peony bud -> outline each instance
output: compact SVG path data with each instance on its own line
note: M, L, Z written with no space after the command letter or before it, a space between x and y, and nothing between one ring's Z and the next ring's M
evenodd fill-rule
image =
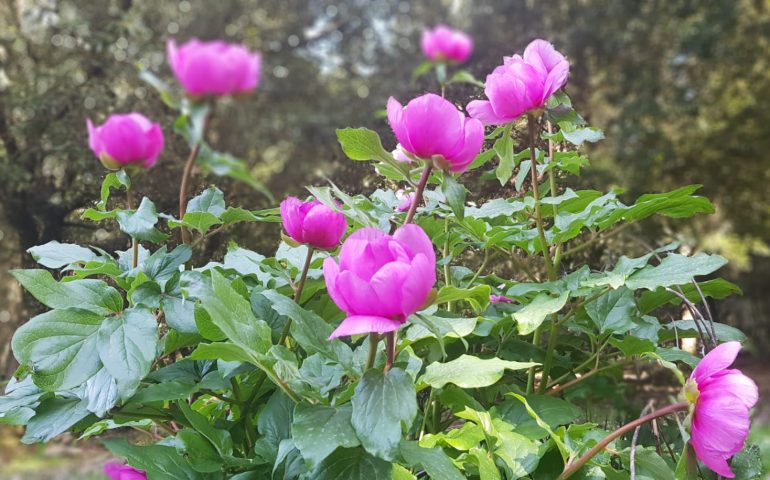
M396 198L400 201L395 210L398 212L405 212L409 210L411 206L415 199L415 192L406 193L402 190L398 190L395 192Z
M87 124L89 139L89 146L105 167L115 170L130 165L136 165L146 169L154 165L164 146L164 136L159 124L150 122L147 118L137 112L127 114L112 114L101 126L95 127L89 118Z
M437 61L441 61L445 60L457 62L462 62L468 59L472 52L473 48L473 42L469 35L459 30L453 29L445 25L438 25L434 29L424 30L421 39L421 45L424 55L431 60Z
M471 117L481 120L485 125L500 125L510 123L526 112L542 109L551 95L566 84L569 71L569 62L548 42L539 39L533 41L526 47L523 56L516 55L504 58L504 64L498 67L486 77L485 92L488 100L474 100L466 106Z
M392 96L387 103L388 120L402 149L412 155L434 163L439 168L453 172L464 172L479 153L484 141L484 131L482 123L475 119L468 118L450 102L436 94L426 94L411 100L405 108Z
M421 309L430 295L436 279L435 255L431 241L418 225L408 224L398 228L392 236L373 228L366 228L356 231L345 240L339 254L339 261L330 257L324 261L323 271L328 292L335 303L348 315L329 338L374 332L383 333L397 330L410 315Z
M303 202L295 197L287 197L280 205L281 217L287 234L296 242L321 249L331 249L337 246L347 227L345 218L343 214L332 209L318 201Z
M242 45L229 43L219 40L204 42L194 38L179 47L173 39L167 41L167 54L169 63L173 72L187 93L192 96L212 95L216 96L237 95L249 93L257 87L260 78L261 58L260 53L252 53Z

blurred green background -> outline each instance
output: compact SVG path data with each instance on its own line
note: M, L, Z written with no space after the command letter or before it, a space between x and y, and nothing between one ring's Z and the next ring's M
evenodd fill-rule
M126 238L81 219L79 213L96 199L104 172L87 147L85 118L102 121L108 113L136 110L163 124L168 145L153 173L137 180L138 193L151 196L161 211L175 211L177 184L187 152L185 143L172 135L172 114L137 76L138 66L171 80L165 57L165 39L220 38L241 42L263 53L262 83L250 98L222 105L212 121L209 140L216 148L241 156L278 199L287 194L304 195L303 185L331 180L349 192L367 192L378 186L367 165L346 162L336 142L334 128L361 125L380 131L389 149L395 144L384 119L377 115L391 94L403 101L438 87L431 76L412 81L412 70L422 61L418 40L423 27L445 22L472 34L476 51L465 67L481 80L505 56L521 50L537 36L552 41L571 61L571 74L567 90L578 110L594 125L604 129L607 139L591 148L592 167L573 186L603 189L620 185L631 199L642 192L666 190L690 183L704 184L702 192L717 204L717 214L693 221L649 223L608 244L600 244L581 260L602 268L609 249L680 239L688 250L708 249L732 260L722 275L742 286L745 295L711 305L717 320L737 326L749 335L751 355L740 363L768 394L767 344L770 340L770 193L770 0L436 0L432 1L156 0L1 0L0 5L0 363L0 381L15 370L9 341L14 329L37 311L6 271L31 264L25 249L51 240L83 242L109 249L126 248ZM0 433L0 478L86 478L107 456L65 441L55 449L20 449L14 436ZM250 226L215 236L196 255L219 256L229 238L256 250L273 251L278 238L278 229ZM243 185L197 175L195 191L216 180L228 196L228 203L254 209L272 206L265 197ZM753 438L770 452L770 408L761 404ZM448 96L462 105L482 92L467 83L449 86Z

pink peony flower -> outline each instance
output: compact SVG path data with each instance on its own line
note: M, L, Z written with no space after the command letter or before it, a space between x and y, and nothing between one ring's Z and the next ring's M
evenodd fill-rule
M108 169L118 169L127 165L137 165L146 169L153 166L164 147L164 136L159 124L150 122L147 118L136 112L127 114L111 114L102 125L95 127L89 118L87 124L89 139L89 146L93 152Z
M513 300L505 296L492 294L490 296L490 303L509 303L509 304L513 303Z
M398 190L395 192L396 198L400 201L396 208L396 212L405 212L409 210L411 206L415 199L415 192L406 193L402 190Z
M333 258L328 258L324 261L323 270L327 289L332 299L347 316L329 338L374 332L383 333L397 330L410 315L416 312L425 304L436 281L435 253L430 239L418 225L408 224L396 230L392 236L373 228L363 228L350 235L343 244L339 256L339 263Z
M189 95L197 96L208 95L222 96L248 93L256 88L260 80L261 58L260 53L251 53L244 45L228 43L220 40L204 42L194 38L178 48L174 39L167 40L167 55L172 71Z
M484 130L481 121L468 118L450 102L436 94L426 94L411 100L405 108L392 96L387 103L388 120L400 145L406 152L426 160L431 161L439 167L454 172L464 172L479 153L484 141Z
M486 77L485 92L488 100L473 100L466 107L471 117L481 120L486 125L496 125L505 124L515 120L525 112L543 108L551 95L566 84L569 71L569 63L549 42L540 39L532 41L526 48L522 56L516 55L504 58L504 64L498 67Z
M108 476L110 480L146 480L147 478L145 472L126 465L115 463L109 463L104 465L104 473Z
M750 428L749 410L754 406L758 399L758 390L756 384L738 370L727 368L733 363L741 348L740 343L734 341L719 345L705 356L692 373L685 387L685 393L688 400L695 405L691 427L691 443L698 458L707 466L719 475L730 478L735 476L726 461L742 449Z
M304 202L294 197L287 197L280 205L281 216L285 230L290 237L297 242L321 249L330 249L336 247L345 232L347 225L343 214L317 201Z
M459 30L453 29L445 25L438 25L433 29L424 30L421 39L421 45L424 55L431 60L438 61L447 60L457 62L462 62L468 59L472 52L473 48L473 42L469 35Z

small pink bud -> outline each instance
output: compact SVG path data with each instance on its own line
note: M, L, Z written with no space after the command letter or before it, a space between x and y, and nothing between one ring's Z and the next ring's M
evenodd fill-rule
M400 201L395 210L398 212L405 212L409 210L411 206L415 199L415 192L406 193L402 190L398 190L395 192L396 198Z
M160 125L156 123L152 123L145 117L138 113L112 114L102 125L95 127L89 118L87 124L89 139L89 146L93 152L108 169L117 169L130 165L136 165L146 169L151 168L156 162L164 147L164 137Z
M284 228L289 236L298 243L321 249L331 249L337 246L347 227L346 221L343 214L330 208L319 201L304 202L294 197L288 197L279 205Z
M441 61L445 60L457 62L462 62L468 59L473 50L473 42L469 35L459 30L453 29L445 25L439 25L432 29L424 30L421 39L421 45L424 55L431 60L437 61Z
M188 94L195 97L208 95L221 96L232 95L240 97L251 92L258 86L261 70L261 57L259 53L252 53L244 45L227 43L221 40L204 42L194 38L177 48L175 40L169 39L167 43L167 53L168 61L174 74Z

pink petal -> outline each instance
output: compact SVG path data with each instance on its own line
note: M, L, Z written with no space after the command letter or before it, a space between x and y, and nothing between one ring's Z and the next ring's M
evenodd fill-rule
M341 294L349 308L350 313L366 315L387 315L390 309L381 302L369 281L363 279L350 270L342 269L336 279L336 289Z
M741 450L747 437L750 425L748 409L740 402L736 402L732 396L726 396L718 392L702 392L698 399L692 421L691 440L697 456L702 462L721 475L732 478L732 473L725 461Z
M338 265L334 258L328 257L323 261L323 274L327 290L330 296L337 306L343 311L350 313L350 308L345 300L343 295L337 289L336 281L340 271L340 270Z
M432 263L424 254L418 253L412 261L407 277L401 286L402 294L401 309L405 318L420 310L425 304L436 281L436 273L435 262Z
M352 315L343 320L342 322L329 337L330 340L341 336L346 336L370 333L383 333L395 331L402 325L402 321L382 317L366 315Z
M473 100L465 107L471 117L480 121L485 125L501 125L509 122L513 120L505 117L498 116L495 112L490 102L485 100Z
M332 248L336 246L344 233L346 228L346 222L343 214L335 211L323 204L319 203L311 208L305 216L302 225L302 237L307 244L324 249Z
M435 268L435 253L433 249L433 245L430 239L420 226L413 224L408 224L402 226L395 231L393 235L394 239L407 246L413 256L422 253Z
M700 393L717 394L733 397L738 402L743 404L745 408L750 409L758 402L758 387L754 381L736 369L727 369L719 372L706 378L698 384L698 389Z
M102 154L103 148L99 134L99 130L95 127L90 119L87 119L87 127L89 138L89 147L98 158Z
M280 209L281 216L284 227L287 233L291 238L299 243L304 243L302 227L303 217L301 214L300 209L303 203L302 201L295 197L290 196L281 202Z
M721 344L708 353L700 362L693 371L691 376L699 384L708 377L716 373L729 367L734 361L741 349L741 344L736 341L732 341Z
M411 265L407 263L395 261L385 265L376 272L372 277L370 281L371 288L379 301L380 308L376 313L381 316L390 318L396 316L402 316L403 312L401 307L402 301L402 293L405 283L411 272Z
M387 103L387 115L389 123L398 141L406 151L413 152L414 148L411 143L404 121L404 116L403 107L394 97L390 97Z
M381 244L387 245L388 235L378 229L367 227L356 231L348 237L342 246L339 256L340 270L350 270L356 273L360 277L367 280L384 264L393 259L388 254L386 258L381 258L388 252L381 252L382 248L374 248L376 245Z
M429 158L434 155L439 154L445 156L455 150L458 143L462 141L463 131L463 125L457 109L451 102L435 94L426 94L411 100L403 111L404 125L413 150L407 149L411 153L422 158Z
M451 162L450 172L464 172L480 152L484 142L484 127L481 121L475 118L465 119L464 132L464 143L459 151L453 156L447 159Z

